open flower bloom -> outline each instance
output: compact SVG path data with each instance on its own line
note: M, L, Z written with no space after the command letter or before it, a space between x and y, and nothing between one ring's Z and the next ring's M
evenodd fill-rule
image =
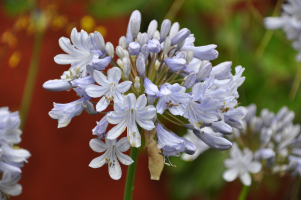
M139 96L137 100L134 94L131 93L124 97L123 103L119 102L115 102L114 107L114 111L108 113L107 118L108 122L112 124L118 124L107 133L109 139L116 139L127 127L127 136L129 140L133 147L141 147L141 135L137 127L137 122L144 130L151 130L155 127L152 119L156 114L156 110L154 106L150 105L146 107L147 101L145 95Z
M217 45L213 44L202 46L194 46L195 38L189 29L180 27L178 21L173 24L166 18L162 23L160 29L157 20L152 20L144 33L140 28L142 20L140 12L136 10L131 15L125 35L120 37L118 46L114 48L113 44L109 42L105 43L103 36L97 31L89 34L84 31L78 33L75 28L70 35L73 46L67 38L60 38L60 45L67 54L55 56L55 61L60 64L71 64L70 70L64 73L60 80L54 80L46 82L43 87L51 91L75 90L80 99L68 104L55 104L54 109L49 113L51 117L59 120L59 127L65 127L73 117L78 115L85 109L90 114L96 114L97 124L92 131L93 135L97 135L99 139L115 140L126 131L127 139L133 148L141 147L141 136L143 131L148 136L147 147L150 163L151 177L158 179L163 168L163 163L170 156L179 156L182 151L191 155L198 149L194 144L201 140L209 146L219 150L231 149L232 143L222 135L231 135L234 126L239 129L244 128L242 120L246 113L243 107L239 107L237 88L246 80L242 75L244 68L237 66L233 76L231 72L232 61L225 62L213 67L210 61L218 58ZM176 126L187 127L192 130L196 137L191 137L192 142L168 130L165 120ZM115 124L113 128L109 129L107 124ZM157 170L154 162L159 164ZM96 103L96 111L92 105ZM102 119L97 116L104 115ZM91 100L98 97L96 101Z
M101 153L105 151L106 151L104 154L94 159L90 162L89 166L93 168L97 168L101 167L105 164L108 164L109 173L112 179L117 180L121 178L122 173L120 165L118 161L119 160L122 164L127 165L131 165L134 161L129 156L122 153L123 152L127 151L130 147L131 145L128 141L126 137L123 137L125 138L121 138L117 143L117 139L110 140L106 138L105 143L103 142L99 139L92 139L89 144L92 149L96 152Z
M242 183L247 186L251 185L251 177L249 173L257 173L261 170L262 166L260 162L256 161L253 161L253 154L251 150L247 148L246 147L242 153L236 143L234 143L233 146L230 151L230 159L226 159L224 162L225 165L228 169L223 173L223 177L226 181L230 182L234 180L238 177L239 177Z
M86 91L89 96L92 97L102 97L96 106L96 110L99 112L105 110L111 101L112 100L123 101L123 93L127 92L131 86L132 82L130 81L125 81L121 83L119 83L119 82L121 78L121 71L118 67L114 67L110 69L109 69L107 73L108 73L108 79L102 72L98 71L94 71L94 72L93 76L95 80L100 86L94 85L90 85L86 87Z

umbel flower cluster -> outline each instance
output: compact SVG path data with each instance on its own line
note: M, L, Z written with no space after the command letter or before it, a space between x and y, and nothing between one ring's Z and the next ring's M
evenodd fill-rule
M220 150L225 150L231 148L232 142L220 136L232 133L232 127L243 128L242 120L246 114L246 108L238 106L238 95L237 88L246 80L242 75L244 69L240 66L235 67L235 76L231 72L231 62L225 62L213 67L210 61L218 58L218 53L215 49L216 45L194 46L195 39L193 34L186 28L181 29L177 22L171 25L170 20L166 19L162 22L159 32L157 20L151 21L146 32L140 32L141 15L139 11L134 11L130 18L126 35L119 38L119 45L115 49L110 42L105 43L103 36L98 32L88 34L82 29L80 33L74 28L70 36L72 44L68 38L63 37L59 39L59 45L68 54L58 54L54 59L57 64L71 64L69 70L64 72L60 79L50 80L44 83L43 88L52 91L61 91L73 89L79 97L76 101L65 104L55 104L49 114L53 119L57 119L59 128L67 126L73 117L78 116L84 109L91 115L99 114L104 115L91 132L98 137L90 141L90 147L97 152L106 152L90 162L90 167L95 168L108 164L110 177L118 180L121 176L121 169L118 160L123 164L128 165L132 164L133 160L123 153L131 147L136 148L141 147L142 129L145 135L146 147L150 156L149 165L152 179L158 179L163 168L164 164L170 165L169 156L179 156L181 152L193 155L197 149L195 141L183 138L169 130L164 122L172 123L192 130L195 135L211 147ZM107 130L109 124L115 125L111 129ZM127 137L121 137L126 129ZM90 100L96 98L96 103Z
M244 185L251 186L251 177L249 173L255 173L254 180L261 181L264 172L268 172L268 174L278 174L282 176L287 173L292 173L292 175L301 175L301 143L300 124L294 125L293 122L295 115L293 111L289 111L287 107L283 107L275 114L267 109L261 110L259 118L256 115L256 104L252 104L247 107L248 113L244 118L243 123L246 129L240 130L233 128L233 134L227 138L234 142L233 146L229 152L230 154L230 159L227 159L223 162L228 169L224 172L223 177L226 181L230 182L239 177ZM200 141L198 143L202 150L201 153L210 147ZM187 160L196 158L191 156L183 155L183 159ZM190 133L183 137L191 137L191 133Z
M15 196L19 195L22 191L22 186L18 182L21 177L21 169L26 161L31 155L26 149L22 149L17 145L22 141L20 136L22 132L19 128L20 124L20 118L18 112L10 112L7 107L2 107L0 110L0 172L2 177L0 183L0 199L6 199L10 196Z
M283 29L285 33L288 40L293 40L293 41L292 45L294 49L298 51L298 56L297 54L296 59L297 61L301 61L301 11L301 0L287 0L287 3L282 5L283 12L282 12L280 17L268 17L264 19L265 28L273 30L279 29Z

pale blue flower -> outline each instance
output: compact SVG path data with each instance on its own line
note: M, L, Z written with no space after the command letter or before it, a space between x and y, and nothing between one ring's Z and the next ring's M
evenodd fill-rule
M161 124L157 124L156 128L158 140L158 149L162 149L164 157L167 157L167 160L169 156L180 156L180 152L184 152L190 155L193 155L196 150L196 146L193 143L186 139L179 136L172 132L165 130Z
M223 173L223 177L227 182L231 182L237 178L238 176L244 185L249 186L251 185L251 177L249 173L257 173L261 170L262 166L260 162L256 161L253 161L253 154L251 150L247 148L246 147L242 153L236 143L234 143L233 146L230 151L230 156L231 158L225 160L224 163L225 165L228 169Z
M190 95L187 93L185 93L186 89L187 88L183 87L176 83L172 85L168 84L167 83L160 86L160 90L158 90L158 87L151 82L148 78L145 78L144 85L146 94L152 97L159 98L159 100L156 106L157 108L157 112L161 114L168 108L170 112L175 115L182 115L184 112L185 108L184 104L188 103L190 99Z
M92 139L89 144L92 149L96 152L101 153L105 151L106 151L104 154L92 160L89 165L92 168L97 168L101 167L105 164L108 164L108 168L110 177L115 180L119 180L121 178L122 174L121 168L118 159L122 164L126 165L130 165L134 162L131 157L128 156L128 155L121 153L127 151L131 146L126 137L123 137L125 138L121 138L117 143L117 139L110 140L106 138L105 143L103 142L99 139Z
M98 71L94 71L94 72L93 76L95 80L100 86L96 85L88 85L85 90L90 97L95 97L93 98L102 97L99 101L96 106L96 111L100 112L106 109L112 100L117 101L122 101L123 99L123 93L124 93L130 89L132 82L130 81L126 81L119 83L119 82L121 78L121 71L118 67L114 67L110 69L109 69L107 73L108 73L108 77L105 76L102 72Z
M133 93L131 93L124 97L123 102L114 102L114 111L107 114L107 119L109 123L114 124L118 124L110 130L107 134L109 139L115 139L122 134L127 127L127 135L129 140L133 147L141 147L141 136L136 123L141 127L146 130L151 130L155 127L152 120L156 114L156 110L154 106L150 105L146 107L147 100L144 94L139 96L137 99Z

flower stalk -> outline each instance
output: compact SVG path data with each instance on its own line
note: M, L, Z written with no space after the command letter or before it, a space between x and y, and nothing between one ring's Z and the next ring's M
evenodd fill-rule
M133 195L134 187L135 174L137 165L139 149L134 147L130 149L132 150L131 151L130 156L134 162L130 165L128 167L127 176L126 180L124 196L124 200L131 200ZM139 131L141 131L141 129L139 126Z
M249 188L251 187L244 185L239 196L238 200L245 200L248 194Z

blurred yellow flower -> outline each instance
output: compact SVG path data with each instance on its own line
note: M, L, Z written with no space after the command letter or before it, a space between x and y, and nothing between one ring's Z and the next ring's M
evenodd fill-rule
M12 68L15 68L19 63L21 59L22 55L20 51L15 51L9 59L8 64L9 62L9 66Z

